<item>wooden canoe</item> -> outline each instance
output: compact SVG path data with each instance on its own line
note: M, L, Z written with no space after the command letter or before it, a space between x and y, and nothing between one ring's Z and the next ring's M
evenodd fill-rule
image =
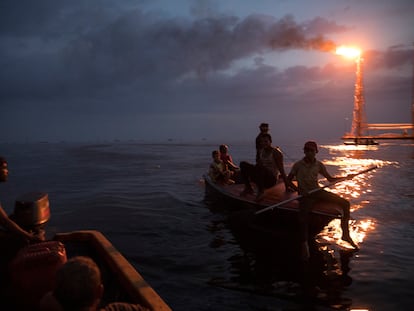
M233 211L244 211L242 215L248 222L250 227L254 227L272 231L276 228L284 227L297 229L298 223L299 201L295 199L298 195L296 192L286 192L285 187L283 182L279 182L273 187L266 190L264 198L257 202L255 194L240 195L244 188L244 184L224 184L214 183L208 175L203 175L206 188L206 200L212 209L223 209ZM310 234L314 235L320 232L331 220L342 217L341 209L338 205L328 202L319 202L314 205L310 214ZM259 215L254 214L256 212L282 202L283 201L290 201L286 203Z
M171 310L161 297L155 291L144 279L138 271L128 261L112 244L103 234L98 231L77 231L73 232L56 234L54 240L62 242L71 256L83 249L86 255L94 259L106 273L110 275L107 279L107 283L105 287L109 294L109 289L119 297L124 296L123 300L132 303L138 303L152 310L163 311ZM114 299L109 297L105 297L106 301Z
M87 256L93 259L97 264L101 270L104 286L104 296L101 302L103 306L112 302L127 302L141 305L153 311L167 311L172 309L166 303L144 279L141 275L101 232L92 230L90 231L78 231L56 234L53 240L45 243L54 243L51 241L58 241L63 248L64 257L69 258L76 256ZM37 304L41 293L37 290L33 290L33 295L25 293L25 297L21 297L22 293L9 291L14 288L12 286L6 290L3 287L0 295L1 301L11 309L23 309L37 310ZM31 276L30 281L26 279L18 281L27 288L28 283L36 283L30 284L33 289L37 287L47 287L43 281L39 280L41 286L37 286L39 277L35 278ZM26 275L28 279L31 270L36 270L47 269L46 265L53 260L50 257L38 263L39 266L32 269L26 265L22 267L29 271ZM29 301L33 301L33 305L28 305Z
M256 201L256 196L253 194L241 195L245 185L240 183L232 184L224 184L214 183L208 175L204 175L206 190L208 195L218 195L227 202L231 204L228 206L236 209L249 208L253 209L257 211L279 203L283 201L293 200L285 204L276 208L278 210L283 210L289 212L297 213L299 210L299 201L293 199L298 196L297 192L286 192L285 186L283 182L279 182L270 189L266 189L264 198L260 201ZM330 203L322 202L317 204L313 207L312 212L314 214L322 215L333 218L341 218L341 211L340 207Z

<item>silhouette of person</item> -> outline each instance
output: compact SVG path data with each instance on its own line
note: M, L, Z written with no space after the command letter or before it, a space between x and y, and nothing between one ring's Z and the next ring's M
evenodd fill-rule
M350 208L350 203L345 199L331 192L322 189L311 194L307 194L312 190L320 188L318 182L318 175L320 174L326 178L330 182L337 180L343 179L343 177L334 177L329 174L324 164L316 159L316 153L318 153L318 148L316 142L312 141L307 141L304 146L304 151L305 157L294 164L287 178L287 182L291 188L297 188L291 183L295 176L298 183L298 193L304 197L300 201L300 219L303 224L303 236L305 241L307 241L307 232L308 226L307 221L309 212L312 208L313 204L318 201L326 201L335 203L342 207L343 214L341 220L342 240L349 242L355 249L359 249L350 236L349 230ZM350 175L347 177L351 177L355 175Z

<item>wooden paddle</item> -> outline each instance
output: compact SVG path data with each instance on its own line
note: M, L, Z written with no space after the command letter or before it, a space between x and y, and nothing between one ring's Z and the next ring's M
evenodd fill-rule
M307 195L314 193L323 189L331 186L339 182L341 182L347 179L351 179L356 176L370 171L375 169L379 166L375 165L366 169L361 171L354 174L350 174L350 176L346 176L340 179L338 179L322 187L314 189L310 191L309 191ZM255 212L255 215L257 215L267 211L272 210L290 202L301 198L305 196L306 195L299 195L295 197L293 197L288 199L262 209Z

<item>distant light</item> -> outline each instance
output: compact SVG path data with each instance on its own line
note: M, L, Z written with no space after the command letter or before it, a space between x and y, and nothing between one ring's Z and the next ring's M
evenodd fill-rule
M348 58L358 58L361 54L361 50L357 48L344 46L341 46L336 49L336 54L344 56Z

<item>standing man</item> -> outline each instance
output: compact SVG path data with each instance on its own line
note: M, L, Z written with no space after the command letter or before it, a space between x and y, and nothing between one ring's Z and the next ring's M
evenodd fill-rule
M259 160L260 155L260 151L263 147L263 136L265 135L269 135L271 139L271 137L269 133L268 134L269 128L269 127L268 123L261 123L259 127L260 131L260 132L257 136L255 141L256 147L256 164Z
M304 230L303 235L305 242L307 241L308 227L308 216L313 204L319 201L326 201L335 203L341 206L342 210L341 226L342 232L342 240L346 241L352 245L355 249L358 249L357 245L353 241L350 236L349 230L350 208L350 203L345 199L331 192L322 189L309 195L308 193L312 190L319 188L318 179L318 173L325 177L331 182L345 178L343 177L334 177L329 174L324 164L316 159L316 153L318 153L318 148L316 142L312 141L307 141L304 146L304 151L305 157L294 164L287 178L287 182L292 188L293 186L292 181L295 176L298 183L298 193L304 197L300 201L300 220L303 224L302 229ZM354 175L350 175L347 177L351 177Z

